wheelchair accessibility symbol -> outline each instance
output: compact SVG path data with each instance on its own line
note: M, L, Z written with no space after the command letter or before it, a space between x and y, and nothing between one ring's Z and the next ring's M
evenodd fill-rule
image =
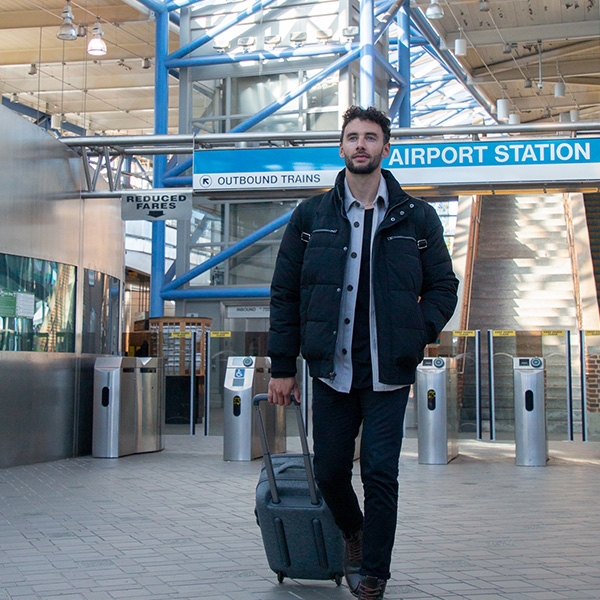
M237 368L234 373L234 378L237 379L243 379L245 376L245 369Z

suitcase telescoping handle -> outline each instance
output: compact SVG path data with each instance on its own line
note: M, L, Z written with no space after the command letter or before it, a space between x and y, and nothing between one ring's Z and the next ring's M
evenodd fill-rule
M254 397L253 402L257 420L259 425L258 429L263 453L263 457L273 503L278 504L280 501L274 470L268 445L265 427L260 408L260 403L268 400L268 394L259 394ZM296 413L299 433L301 444L311 503L315 505L319 504L316 488L313 467L310 457L307 435L302 415L300 403L292 396L292 404Z

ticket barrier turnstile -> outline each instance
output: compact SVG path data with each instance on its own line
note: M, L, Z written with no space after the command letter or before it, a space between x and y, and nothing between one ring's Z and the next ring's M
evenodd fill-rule
M418 460L419 464L446 464L458 456L458 441L459 419L457 384L456 362L454 358L439 357L429 357L423 359L422 363L417 367L417 376L416 380L417 396Z
M517 466L546 466L548 455L547 428L545 410L544 373L545 368L543 359L538 357L514 357L513 362L515 421L515 435L516 457L515 461Z
M162 358L140 358L111 356L97 358L95 362L94 379L92 455L99 458L115 458L136 453L155 452L164 449L163 427L165 406L164 362Z
M228 357L224 389L224 440L223 459L229 461L249 461L262 456L262 450L258 431L253 412L253 399L256 394L266 393L270 376L270 359L266 357L234 357ZM261 407L269 447L273 453L282 453L286 451L286 428L284 407L272 405L264 401Z

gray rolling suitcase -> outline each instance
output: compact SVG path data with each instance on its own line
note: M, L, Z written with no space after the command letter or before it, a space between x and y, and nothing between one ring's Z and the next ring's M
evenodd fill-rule
M341 531L337 526L315 483L311 457L309 453L307 437L299 404L294 402L303 454L270 454L259 404L267 399L267 394L258 394L253 400L264 457L263 465L256 490L256 516L261 532L269 566L276 574L280 583L286 578L323 580L332 579L340 586L343 575L344 543Z

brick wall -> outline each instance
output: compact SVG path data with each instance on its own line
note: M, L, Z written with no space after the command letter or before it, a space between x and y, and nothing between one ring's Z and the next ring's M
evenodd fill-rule
M600 354L593 354L587 353L586 359L587 383L586 387L587 401L587 408L589 412L600 413Z

